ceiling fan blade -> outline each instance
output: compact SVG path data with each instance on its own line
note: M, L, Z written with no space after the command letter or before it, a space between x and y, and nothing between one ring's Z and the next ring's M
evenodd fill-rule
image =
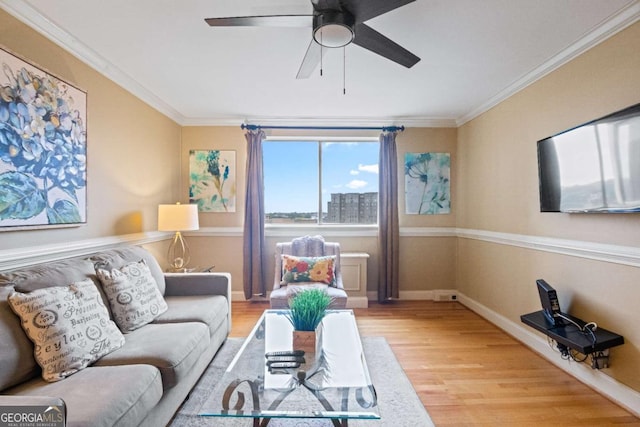
M312 39L309 45L297 75L295 79L304 79L309 78L314 71L317 67L320 62L322 56L327 49L322 49L321 46Z
M261 26L284 27L312 27L313 19L313 15L264 15L262 16L248 16L234 17L206 18L205 20L207 24L213 27L240 26Z
M315 11L336 10L341 11L342 9L341 0L312 0L311 2L313 6Z
M348 9L356 19L356 23L361 23L415 1L416 0L343 0L342 2L347 10Z
M420 58L365 24L360 23L355 25L355 36L353 43L406 67L410 68L421 60Z

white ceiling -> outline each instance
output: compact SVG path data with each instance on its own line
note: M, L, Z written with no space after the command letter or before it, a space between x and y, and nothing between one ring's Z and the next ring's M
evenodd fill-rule
M310 0L0 0L0 6L75 54L95 68L182 125L255 123L268 124L402 124L412 126L455 126L467 121L589 48L640 18L640 0L419 0L369 21L369 25L420 57L421 61L410 70L352 44L346 48L346 95L343 95L342 50L329 50L324 57L324 77L317 72L309 79L297 81L295 77L311 37L311 28L211 28L203 18L246 15L311 13Z

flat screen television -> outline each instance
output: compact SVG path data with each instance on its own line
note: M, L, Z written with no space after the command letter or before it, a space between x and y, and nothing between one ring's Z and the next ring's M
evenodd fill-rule
M541 140L537 142L540 202L540 212L592 212L619 213L640 212L640 103L628 108Z

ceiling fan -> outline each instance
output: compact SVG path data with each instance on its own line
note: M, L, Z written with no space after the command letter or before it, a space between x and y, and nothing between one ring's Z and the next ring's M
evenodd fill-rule
M352 43L373 52L408 68L416 64L421 59L364 23L364 22L410 3L416 0L310 0L313 7L313 15L273 15L208 18L204 20L212 27L248 26L312 27L312 38L297 75L298 79L308 78L320 62L323 54L323 47L332 48L342 47Z

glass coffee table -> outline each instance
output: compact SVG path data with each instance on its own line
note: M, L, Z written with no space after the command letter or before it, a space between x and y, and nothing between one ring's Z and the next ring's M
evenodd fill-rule
M199 416L212 417L236 417L253 418L253 426L267 426L271 418L330 418L335 427L347 427L349 419L380 419L375 389L371 381L353 311L349 310L329 310L318 328L315 353L308 353L303 356L304 360L293 364L298 366L275 365L272 356L268 364L266 355L275 352L290 352L292 348L292 334L293 328L286 315L289 310L266 310L199 411Z

